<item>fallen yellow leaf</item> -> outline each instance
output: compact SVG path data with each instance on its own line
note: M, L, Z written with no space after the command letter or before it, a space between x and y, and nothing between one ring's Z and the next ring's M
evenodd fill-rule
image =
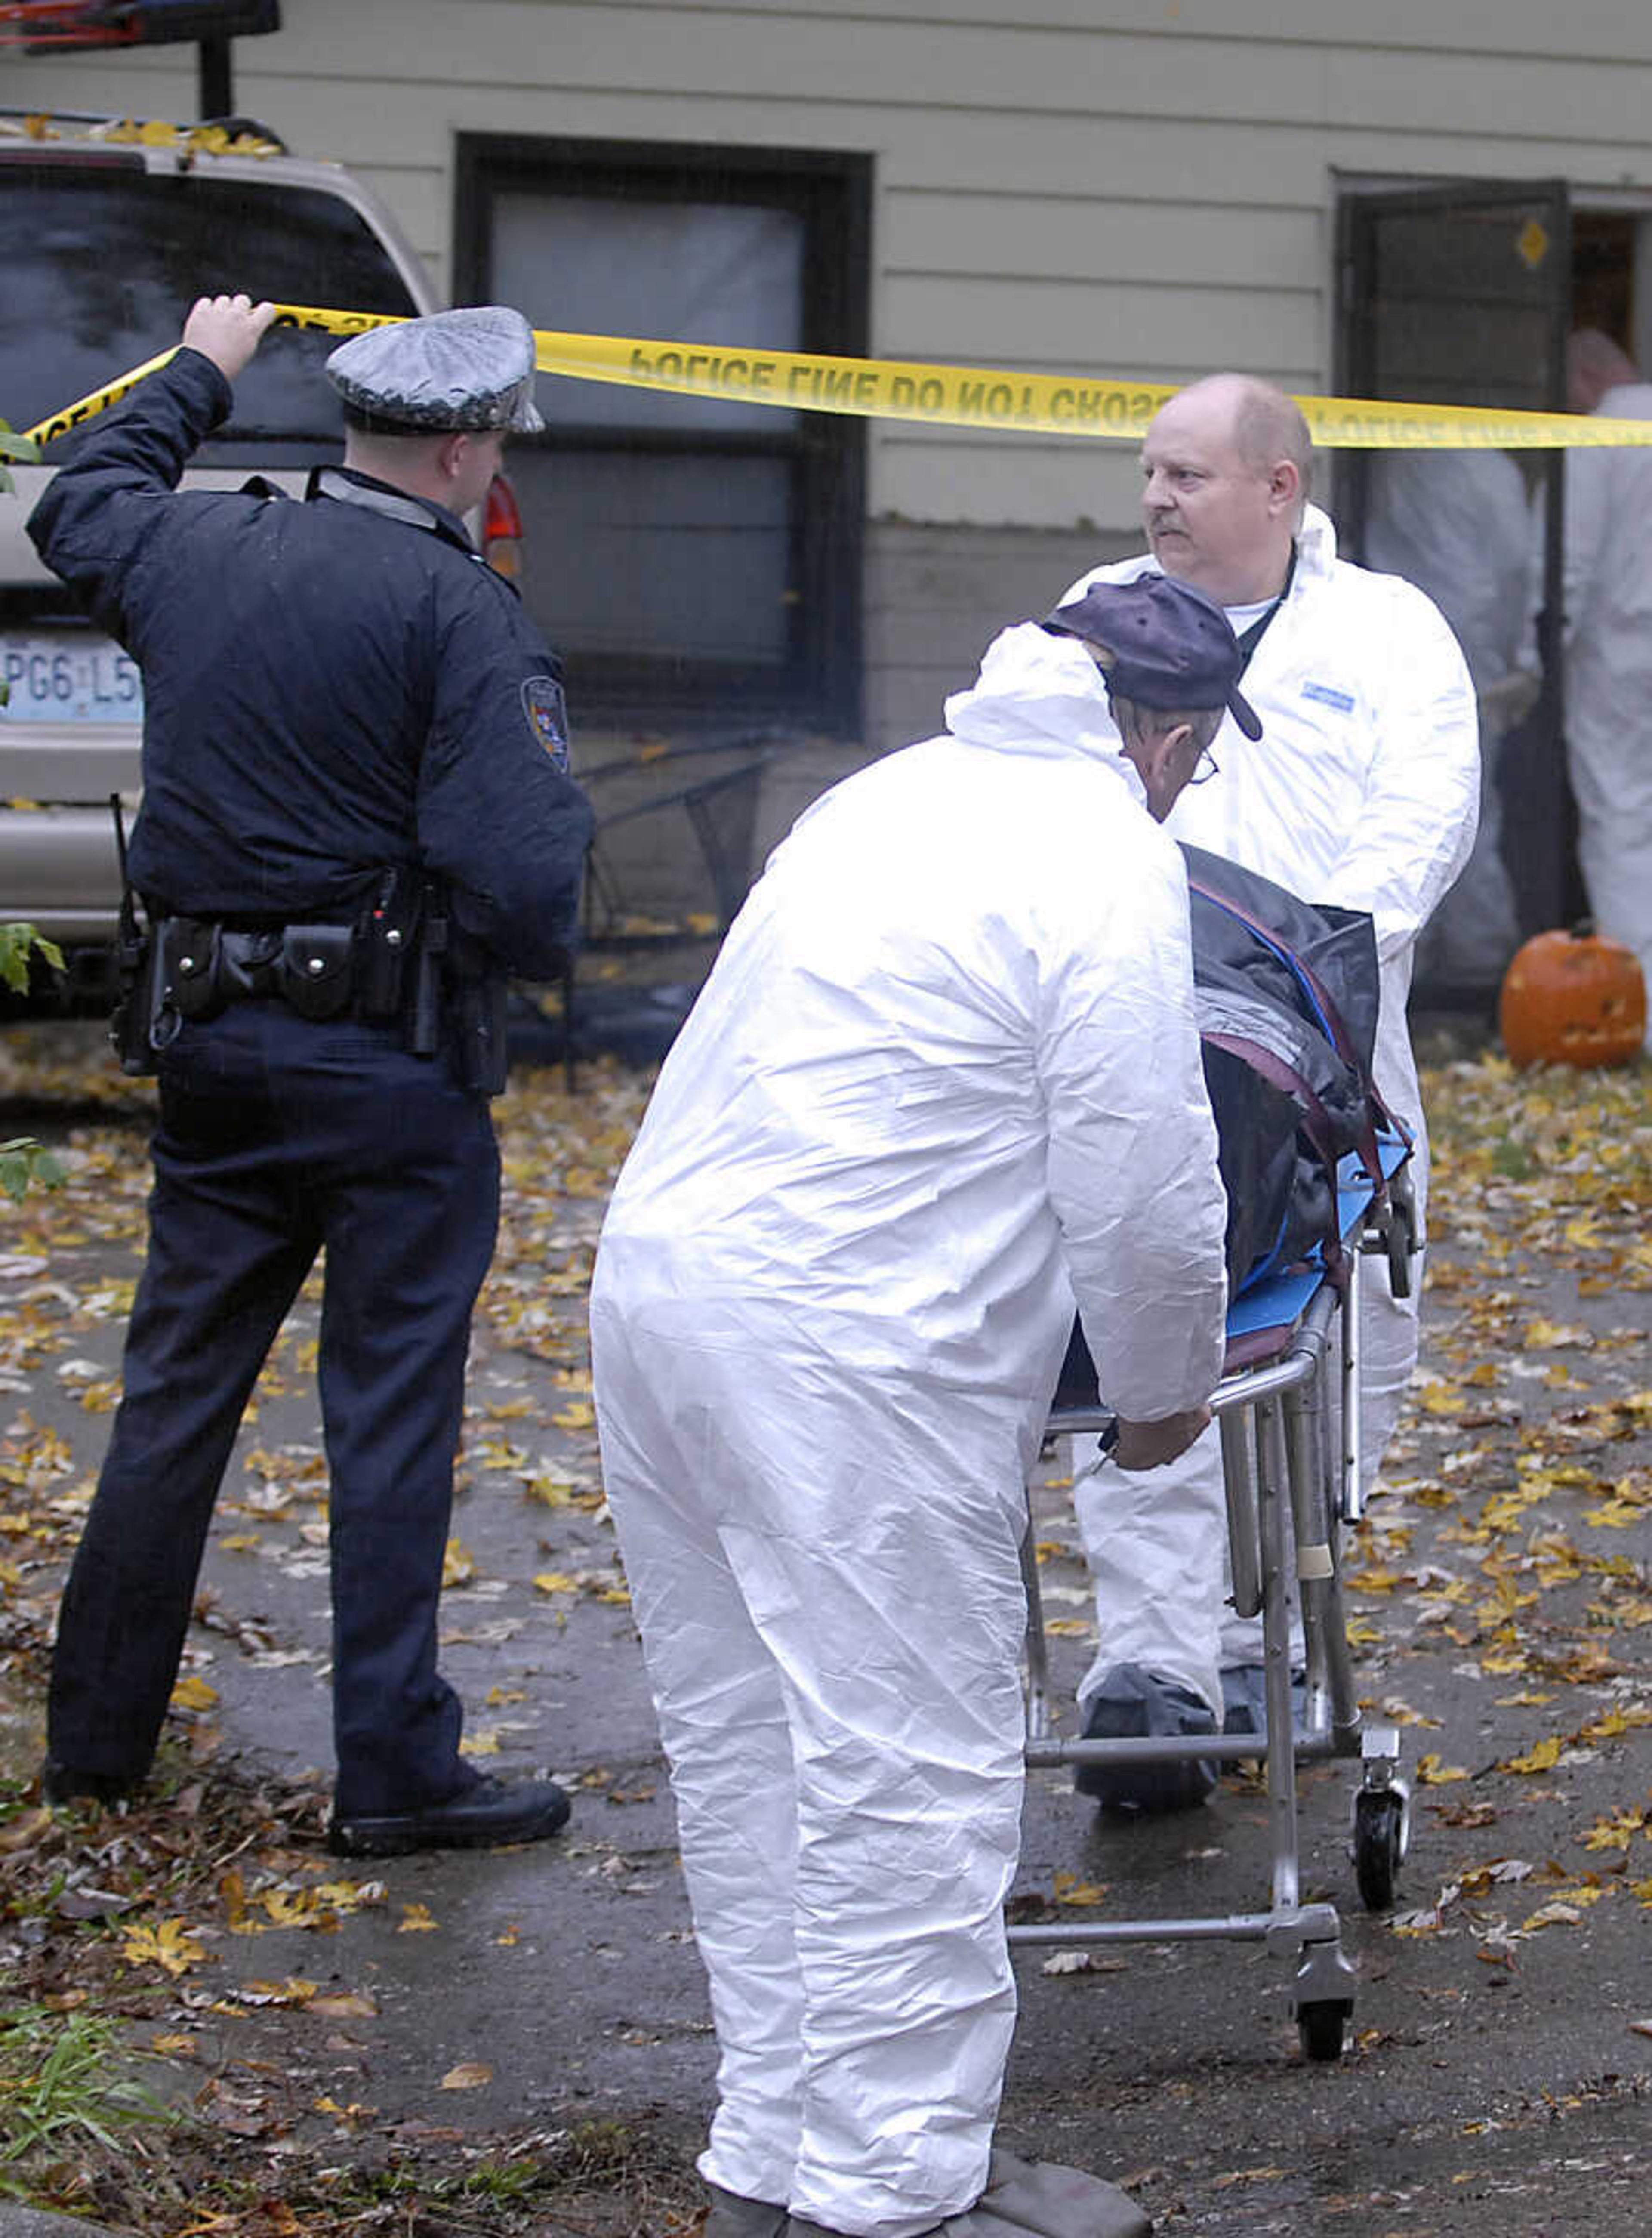
M572 1481L537 1475L523 1480L525 1497L552 1507L565 1507L574 1504L578 1488Z
M1499 1765L1499 1769L1523 1774L1533 1774L1553 1769L1567 1745L1563 1738L1554 1737L1538 1743L1526 1755L1508 1759Z
M1107 1896L1107 1885L1081 1881L1070 1871L1058 1871L1054 1877L1054 1901L1065 1906L1090 1907L1102 1904Z
M1528 1324L1521 1341L1525 1349L1551 1349L1567 1347L1590 1347L1595 1341L1593 1334L1587 1327L1558 1323L1539 1317Z
M1581 1727L1579 1739L1595 1739L1617 1737L1629 1730L1652 1724L1652 1708L1633 1705L1628 1708L1612 1710Z
M319 1983L298 1977L287 1977L282 1982L248 1980L234 1994L242 2003L286 2006L307 2007L318 1993Z
M129 1964L157 1964L174 1977L205 1960L208 1953L184 1921L174 1917L153 1925L135 1922L124 1927L121 1957Z
M1432 1414L1448 1415L1458 1413L1464 1405L1464 1393L1457 1386L1424 1378L1418 1384L1419 1402L1424 1411Z
M1437 1754L1431 1752L1421 1757L1418 1763L1417 1775L1419 1784L1432 1785L1451 1784L1467 1779L1471 1776L1465 1768L1445 1765Z
M1389 1593L1404 1581L1404 1573L1374 1562L1360 1570L1347 1573L1345 1577L1345 1586L1355 1591L1364 1592Z

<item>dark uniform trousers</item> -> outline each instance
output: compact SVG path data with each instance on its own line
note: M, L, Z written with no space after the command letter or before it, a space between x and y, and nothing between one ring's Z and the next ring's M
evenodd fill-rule
M486 1098L456 1087L444 1061L405 1053L395 1028L347 1021L306 1022L274 1000L244 1002L208 1023L185 1024L162 1061L149 1254L127 1335L123 1400L62 1607L50 1689L49 1746L53 1758L77 1769L137 1779L151 1762L182 1654L212 1509L244 1407L268 1350L320 1249L326 1251L318 1379L329 1472L337 1811L355 1816L403 1810L457 1794L476 1777L457 1755L462 1709L436 1669L437 1615L472 1306L494 1248L499 1202L499 1157Z

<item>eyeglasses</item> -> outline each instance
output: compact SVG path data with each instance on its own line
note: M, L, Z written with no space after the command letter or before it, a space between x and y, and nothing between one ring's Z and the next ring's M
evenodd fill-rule
M1219 773L1219 766L1210 749L1206 747L1202 749L1193 771L1187 781L1189 785L1195 786L1203 785Z

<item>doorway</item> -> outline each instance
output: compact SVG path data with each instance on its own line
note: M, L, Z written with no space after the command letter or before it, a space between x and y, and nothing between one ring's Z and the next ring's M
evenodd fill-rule
M1497 407L1566 409L1566 337L1577 328L1598 328L1644 368L1652 368L1652 200L1626 194L1576 193L1565 180L1339 181L1334 381L1338 394ZM1384 549L1384 515L1408 479L1426 499L1414 573L1452 620L1474 671L1496 772L1487 806L1512 918L1503 943L1578 918L1585 910L1564 743L1562 604L1564 486L1561 452L1336 454L1332 498L1341 548L1366 565L1397 566L1394 549ZM1516 473L1528 517L1528 576L1521 595L1533 612L1541 683L1535 704L1501 733L1485 688L1509 655L1511 632L1490 644L1484 626L1488 601L1504 613L1516 593L1496 583L1490 561L1511 543ZM1465 975L1436 944L1418 955L1421 998L1439 1006L1480 1005L1495 988L1496 939ZM1452 580L1448 514L1478 605ZM1496 493L1503 529L1485 513L1477 542L1468 534L1470 503L1490 507ZM1440 917L1471 902L1467 874Z
M1433 1008L1484 1008L1519 940L1577 915L1582 899L1563 733L1563 678L1560 626L1564 487L1560 452L1454 452L1338 453L1333 479L1339 544L1357 560L1409 575L1434 598L1462 642L1480 699L1486 777L1477 853L1418 948L1417 1000ZM1634 317L1623 285L1634 274L1633 241L1574 210L1566 181L1480 181L1348 189L1339 197L1336 375L1338 394L1503 408L1565 409L1565 348L1580 293L1574 272L1580 244L1586 244L1590 301L1617 323ZM1497 691L1535 652L1542 676L1535 702L1523 711Z
M1571 323L1574 328L1595 328L1606 334L1643 367L1652 360L1652 274L1643 270L1652 235L1648 219L1628 211L1573 208L1572 216Z

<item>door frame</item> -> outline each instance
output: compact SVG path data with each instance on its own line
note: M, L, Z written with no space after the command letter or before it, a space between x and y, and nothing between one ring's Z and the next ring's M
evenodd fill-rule
M1332 170L1335 258L1331 300L1333 387L1338 394L1376 395L1377 387L1362 368L1370 362L1371 313L1360 301L1370 268L1372 235L1364 221L1379 212L1448 215L1454 209L1527 209L1547 199L1551 267L1544 409L1567 409L1566 344L1570 328L1573 207L1599 207L1592 196L1579 196L1566 178L1380 177ZM1538 700L1519 729L1505 741L1503 769L1510 785L1525 794L1525 813L1505 818L1503 851L1513 878L1522 936L1576 918L1585 907L1576 847L1576 811L1567 773L1563 728L1564 684L1562 619L1564 522L1563 454L1557 449L1546 455L1543 594L1536 624L1542 675ZM1367 456L1356 450L1338 454L1333 477L1339 540L1362 559L1368 484ZM1456 989L1424 989L1424 997L1450 1008L1464 999ZM1652 195L1641 204L1652 215Z

